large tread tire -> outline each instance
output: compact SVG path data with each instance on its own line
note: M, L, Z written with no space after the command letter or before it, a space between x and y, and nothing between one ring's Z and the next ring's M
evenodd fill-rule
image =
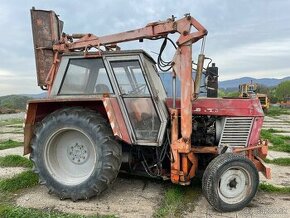
M210 162L205 171L203 175L202 182L202 190L204 195L207 200L217 211L224 212L228 212L237 211L242 209L249 204L254 197L258 189L259 181L259 175L257 170L254 164L249 159L244 156L239 155L230 153L226 153L218 156ZM236 188L237 188L242 187L239 192L235 192ZM224 181L234 181L234 183L228 183ZM226 187L223 185L227 183ZM240 182L243 181L244 183Z
M49 193L54 193L62 199L71 199L75 201L82 199L88 199L101 193L113 183L117 176L122 162L122 146L114 140L113 134L110 126L106 120L99 114L91 110L79 107L74 107L57 110L43 119L36 129L34 137L32 141L32 152L30 158L34 164L34 171L39 175L40 183L45 185L49 188ZM68 138L67 143L61 143L61 140L65 140L67 132L72 135L78 134L82 137L76 137L76 142L80 138L89 143L83 145L88 149L82 151L77 142L76 144L79 147L61 148L65 146L71 146L73 139ZM82 164L77 163L69 150L70 148L73 149L73 155L85 159ZM70 166L63 170L62 164ZM87 164L93 169L85 169ZM59 153L63 154L60 158L58 155ZM68 168L69 174L65 175ZM77 180L73 181L76 176ZM84 155L88 151L88 155ZM84 176L80 176L83 172ZM64 151L62 153L57 151ZM77 156L82 154L83 156Z

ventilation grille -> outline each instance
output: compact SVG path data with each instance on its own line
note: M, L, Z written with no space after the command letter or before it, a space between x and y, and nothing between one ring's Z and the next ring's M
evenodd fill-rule
M219 144L219 146L221 145L234 146L247 146L248 142L249 135L252 125L253 119L248 117L244 117L240 118L238 117L234 117L236 118L226 118L225 121L223 130Z

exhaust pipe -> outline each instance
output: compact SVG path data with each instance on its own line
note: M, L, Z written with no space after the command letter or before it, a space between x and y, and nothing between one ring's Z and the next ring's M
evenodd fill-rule
M203 68L205 57L204 53L205 43L205 38L206 40L205 36L202 41L201 52L198 57L197 69L194 84L194 92L193 94L194 98L197 98L200 92L200 87L202 75Z
M198 58L197 68L194 84L194 98L197 98L199 94L200 91L200 87L202 75L203 67L205 56L204 54L200 54Z

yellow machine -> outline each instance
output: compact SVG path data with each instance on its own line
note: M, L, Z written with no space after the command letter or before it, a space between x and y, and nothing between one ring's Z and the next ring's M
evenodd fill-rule
M238 96L242 97L249 98L257 97L260 101L263 111L266 112L268 111L270 105L270 101L267 95L265 94L260 93L256 93L256 91L258 86L255 82L254 85L251 81L251 83L247 83L239 85L239 89L240 95Z

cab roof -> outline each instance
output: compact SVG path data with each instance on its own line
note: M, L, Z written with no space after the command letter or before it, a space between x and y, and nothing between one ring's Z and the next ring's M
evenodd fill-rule
M145 51L141 49L138 49L134 50L126 50L108 51L104 51L100 54L99 52L89 52L86 54L91 55L96 55L105 56L105 55L114 56L132 55L135 55L142 54L148 58L153 62L156 64L156 61ZM62 56L84 56L84 52L70 52L62 54Z

